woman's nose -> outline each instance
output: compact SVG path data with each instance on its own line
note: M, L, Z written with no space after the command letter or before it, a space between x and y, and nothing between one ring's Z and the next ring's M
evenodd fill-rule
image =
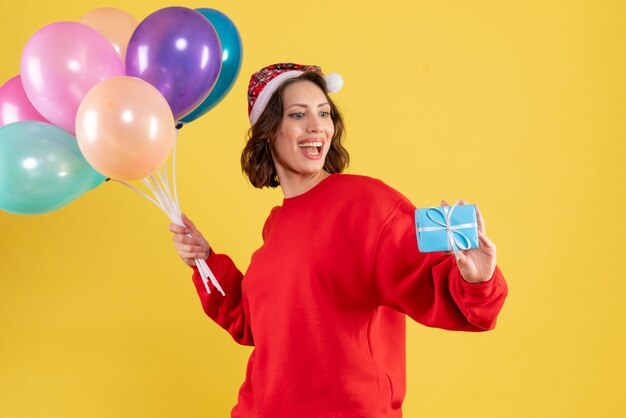
M312 115L308 118L307 123L307 130L310 132L318 132L322 130L322 126L321 119L318 115Z

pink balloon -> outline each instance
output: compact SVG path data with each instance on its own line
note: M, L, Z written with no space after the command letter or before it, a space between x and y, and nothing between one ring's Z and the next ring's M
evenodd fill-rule
M77 110L82 99L87 91L104 79L124 74L124 66L120 57L108 40L95 30L83 24L75 22L57 22L43 28L30 38L25 47L21 59L21 77L25 92L36 109L52 123L72 133L75 133L75 122Z
M37 121L48 122L34 107L28 98L25 92L19 75L7 81L0 89L0 127L14 122L25 121Z

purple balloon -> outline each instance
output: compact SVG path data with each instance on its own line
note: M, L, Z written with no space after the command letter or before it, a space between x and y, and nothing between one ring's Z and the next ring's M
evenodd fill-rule
M126 54L126 71L128 75L140 78L156 87L166 99L170 106L176 120L178 120L192 111L206 99L216 82L221 68L222 54L220 42L217 33L209 21L197 11L183 7L169 7L158 10L147 17L138 25L129 42Z

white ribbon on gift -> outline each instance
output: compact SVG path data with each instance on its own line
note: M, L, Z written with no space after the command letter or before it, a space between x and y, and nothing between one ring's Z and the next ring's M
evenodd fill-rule
M460 202L459 200L451 206L435 207L427 209L426 214L430 220L440 226L421 227L417 229L420 232L430 232L443 230L447 231L448 246L453 252L457 260L460 258L460 251L470 249L472 243L466 235L458 230L477 226L477 223L467 223L456 225L451 225L451 217L454 210ZM431 209L442 215L444 222L434 219L430 214ZM457 238L457 235L463 238L464 243Z

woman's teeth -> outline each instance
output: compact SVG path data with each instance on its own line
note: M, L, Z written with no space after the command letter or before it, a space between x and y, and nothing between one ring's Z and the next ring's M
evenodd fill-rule
M305 142L297 145L301 148L312 148L309 152L316 153L320 153L323 145L323 142L319 141L316 141L312 142Z

